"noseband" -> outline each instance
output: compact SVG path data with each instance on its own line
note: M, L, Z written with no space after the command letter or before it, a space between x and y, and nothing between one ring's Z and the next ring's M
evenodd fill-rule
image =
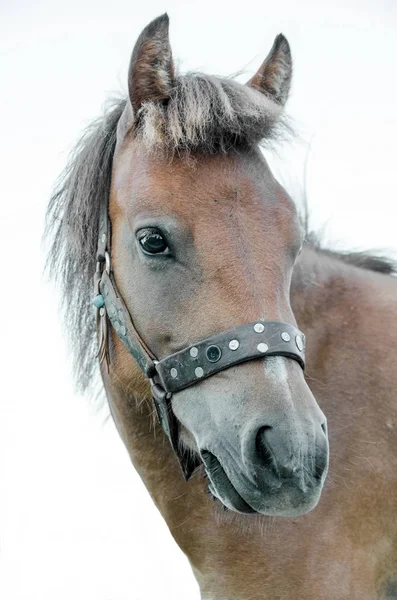
M117 287L111 265L110 254L110 246L111 225L108 215L108 206L105 202L100 221L97 255L97 265L94 279L95 287L95 295L93 303L96 308L99 343L98 357L101 363L105 361L109 369L108 336L108 318L116 332L149 381L158 419L181 465L184 476L187 480L198 463L184 457L178 447L178 423L171 407L172 395L205 379L221 371L243 362L269 356L283 356L296 360L304 370L305 364L304 355L305 335L292 325L283 322L267 321L259 321L237 326L229 330L198 342L160 360L153 353L143 340L138 331Z

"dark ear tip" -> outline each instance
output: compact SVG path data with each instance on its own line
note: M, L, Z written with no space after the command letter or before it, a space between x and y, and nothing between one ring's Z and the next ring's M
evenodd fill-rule
M164 13L155 19L155 21L157 21L162 24L167 25L169 25L169 17L167 12Z
M154 33L156 31L161 29L165 29L168 30L169 24L169 17L167 13L163 13L163 14L157 17L148 24L145 29L150 33Z
M169 20L168 14L164 13L154 19L145 26L138 38L133 51L133 56L144 42L145 43L149 39L154 37L158 38L162 38L164 40L168 40Z
M281 50L284 54L291 56L291 51L289 43L286 37L281 33L279 33L276 37L273 46L274 51L276 52Z

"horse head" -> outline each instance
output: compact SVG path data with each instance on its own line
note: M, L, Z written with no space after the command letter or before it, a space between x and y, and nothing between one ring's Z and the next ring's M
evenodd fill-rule
M280 34L258 71L245 86L231 80L197 74L179 75L175 72L169 40L167 15L150 23L141 34L132 53L128 78L128 98L118 123L109 202L112 239L110 250L114 279L138 333L158 361L204 339L246 323L275 321L296 325L290 302L290 286L293 267L303 244L303 231L294 203L271 172L258 144L276 138L283 126L283 108L289 93L292 65L288 41ZM178 444L200 459L206 467L211 493L232 511L291 516L309 512L319 500L328 465L328 446L325 417L306 383L301 365L287 356L264 356L231 366L172 395L169 408L178 421ZM140 395L150 395L149 384L115 331L111 330L110 377Z

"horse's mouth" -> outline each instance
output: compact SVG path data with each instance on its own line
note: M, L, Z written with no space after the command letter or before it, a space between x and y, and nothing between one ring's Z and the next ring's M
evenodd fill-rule
M209 490L213 496L219 499L225 507L236 512L247 514L257 513L241 496L237 491L229 479L217 458L211 453L207 451L202 451L201 454L210 483L209 484Z
M317 504L322 490L323 480L315 480L304 489L300 488L296 481L286 479L280 481L277 487L267 486L263 487L263 483L259 486L251 486L245 476L243 487L248 486L243 498L231 481L218 459L210 451L202 451L201 455L209 481L209 492L222 503L224 507L232 511L245 514L261 514L271 516L295 517L306 513L313 509Z

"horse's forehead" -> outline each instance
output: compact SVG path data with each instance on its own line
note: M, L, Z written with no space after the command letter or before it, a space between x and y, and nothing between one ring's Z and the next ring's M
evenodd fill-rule
M232 202L238 197L243 197L248 201L259 197L279 201L279 186L277 186L264 158L258 153L253 152L233 153L225 155L196 156L189 159L175 158L171 161L142 153L134 152L118 157L113 170L113 191L117 203L122 210L131 211L161 208L188 216L197 212L205 213L206 206L211 209L214 203L225 203Z

